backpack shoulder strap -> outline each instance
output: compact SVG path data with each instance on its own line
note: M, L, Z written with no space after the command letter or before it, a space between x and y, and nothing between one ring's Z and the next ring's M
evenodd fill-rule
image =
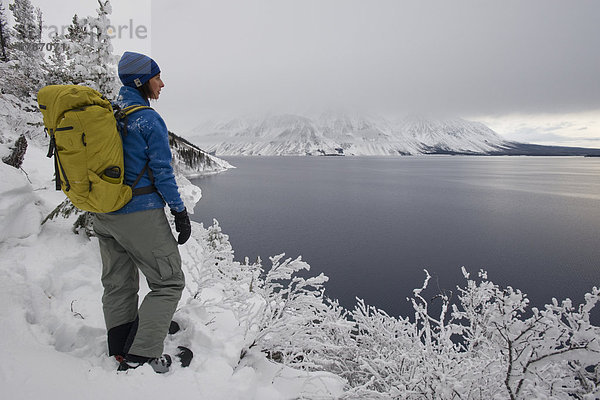
M137 111L144 109L151 109L153 108L149 106L139 105L133 105L126 107L120 111L124 112L122 113L127 116Z
M121 133L125 136L127 135L127 123L129 115L141 110L146 109L152 109L151 107L142 105L132 105L121 109L118 105L112 105L116 112L114 113L117 124L120 129Z
M158 191L154 185L154 178L151 170L149 166L149 161L148 161L138 175L135 181L132 185L132 195L135 196L152 193ZM115 117L122 128L122 133L125 137L127 134L127 122L129 115L144 109L152 109L151 107L142 105L132 105L122 109L117 106L114 106L115 110ZM136 188L136 186L147 171L151 184L150 186Z

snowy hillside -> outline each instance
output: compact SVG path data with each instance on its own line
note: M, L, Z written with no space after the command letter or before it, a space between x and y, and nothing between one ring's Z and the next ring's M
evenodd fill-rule
M429 119L418 116L409 116L402 120L398 126L397 130L408 137L413 139L420 144L421 151L425 153L447 152L484 154L501 149L509 144L495 132L484 124L477 122L468 121L458 118L441 120Z
M201 124L186 136L218 155L408 155L446 152L470 154L486 154L492 151L503 149L507 142L491 129L480 123L467 121L462 119L438 120L412 116L396 122L381 117L329 112L325 112L309 116L304 116L288 114L267 116L263 118L238 118L222 122L212 122Z
M226 161L209 154L185 139L169 131L169 143L171 148L173 160L173 164L175 172L190 178L197 176L219 173L234 167Z
M232 310L224 306L225 287L210 283L209 267L218 255L208 236L217 236L220 231L217 225L207 229L194 223L192 238L181 249L188 285L174 318L182 327L182 331L168 337L164 350L173 354L179 344L193 348L196 356L189 368L176 367L164 376L159 376L149 367L117 374L115 360L107 355L105 331L101 305L102 289L100 282L101 262L97 239L71 233L73 218L52 220L40 225L42 219L65 195L54 191L45 175L33 171L46 171L43 151L34 148L29 154L23 168L29 172L30 184L23 172L0 162L0 255L0 317L2 321L0 332L0 350L3 356L0 372L3 399L103 399L121 397L133 399L164 398L249 399L336 398L341 392L344 382L331 374L296 371L271 362L259 350L251 351L240 361L240 354L249 346L247 327L241 324ZM179 176L187 208L192 210L200 192ZM200 273L207 286L199 293L197 284L202 281L193 279Z

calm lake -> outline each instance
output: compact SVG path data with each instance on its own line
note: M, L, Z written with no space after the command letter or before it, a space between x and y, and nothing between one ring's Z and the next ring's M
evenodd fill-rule
M408 316L414 314L407 298L422 284L425 268L432 274L432 295L441 290L455 290L457 284L465 283L460 270L462 265L475 276L479 268L488 271L488 278L499 285L510 285L527 293L533 305L539 306L556 298L569 297L578 305L591 287L600 285L600 158L557 157L414 156L405 157L225 157L236 169L217 175L194 180L204 193L191 218L208 226L215 217L230 238L237 260L262 258L264 266L269 266L268 257L282 253L293 258L300 256L311 265L311 276L324 272L329 278L325 292L348 308L353 308L357 296L393 315ZM593 320L598 324L600 313L597 306Z

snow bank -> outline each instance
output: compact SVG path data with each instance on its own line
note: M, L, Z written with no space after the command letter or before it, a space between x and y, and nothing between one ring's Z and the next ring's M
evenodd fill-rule
M41 215L40 211L36 206L37 200L32 188L23 172L0 162L0 174L3 182L0 186L0 242L15 238L16 239L22 239L39 234L40 229Z
M187 177L181 175L177 175L176 179L179 190L180 195L189 214L193 214L196 203L202 198L202 192L200 188L194 185L189 181Z

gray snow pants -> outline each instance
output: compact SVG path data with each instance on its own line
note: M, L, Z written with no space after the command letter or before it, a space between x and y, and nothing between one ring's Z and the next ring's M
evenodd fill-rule
M158 357L162 354L165 337L185 284L177 242L173 236L163 209L154 209L125 214L95 214L93 226L99 241L103 267L101 280L104 287L102 302L107 330L139 319L128 354L152 358ZM151 291L146 295L138 310L139 270L143 273Z

